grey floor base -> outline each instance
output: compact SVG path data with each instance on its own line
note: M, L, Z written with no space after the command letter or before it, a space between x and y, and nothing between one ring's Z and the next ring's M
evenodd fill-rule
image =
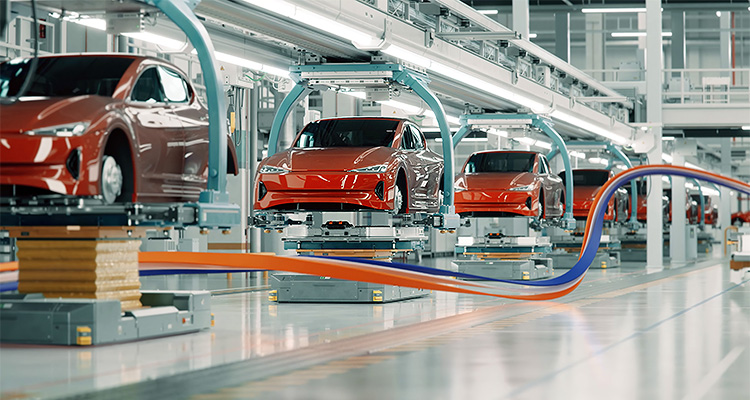
M730 271L725 260L703 260L680 268L649 271L642 263L624 262L620 269L591 270L577 290L557 301L525 302L437 292L423 298L387 304L279 304L268 302L266 290L213 296L216 327L198 333L113 345L80 348L0 344L0 398L53 398L77 395L81 398L124 399L231 399L235 398L282 399L558 399L747 399L750 392L750 273ZM428 259L423 264L445 268L450 265L450 258ZM186 277L188 286L195 284L194 278Z

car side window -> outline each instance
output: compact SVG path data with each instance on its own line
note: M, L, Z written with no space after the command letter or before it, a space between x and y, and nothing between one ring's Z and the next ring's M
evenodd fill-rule
M408 150L412 150L414 149L414 145L413 134L411 133L411 129L409 125L404 125L402 133L401 146L404 149Z
M132 100L137 102L154 103L158 103L163 102L162 90L157 71L157 68L149 68L142 73L135 85L132 92L131 97Z
M412 131L414 145L414 149L421 150L425 148L425 140L423 135L421 131L415 126L411 125L410 128L411 133Z
M545 174L549 174L550 169L546 159L544 156L540 156L541 173Z
M188 102L190 98L188 91L188 86L184 79L175 71L159 66L157 68L163 89L165 100L171 103L181 103Z

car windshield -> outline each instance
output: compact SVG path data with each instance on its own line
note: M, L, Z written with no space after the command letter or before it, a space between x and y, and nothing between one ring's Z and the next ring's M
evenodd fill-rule
M123 74L132 63L134 59L125 57L97 57L93 56L75 57L43 57L38 59L38 65L32 81L25 95L30 96L61 97L70 97L84 95L95 95L111 97ZM0 97L16 96L24 81L29 70L31 59L20 59L10 61L0 64Z
M399 121L395 120L369 119L332 119L312 122L305 127L294 147L303 148L348 147L391 147Z
M587 171L580 170L576 171L573 171L573 182L574 186L595 186L599 187L604 185L609 178L609 171ZM559 176L562 178L564 185L566 182L565 173L561 172Z
M691 199L696 202L699 203L701 202L701 195L690 195ZM709 200L707 195L706 197L704 194L703 199L705 204L706 203L707 204Z
M500 152L494 153L481 153L473 154L467 163L464 172L466 173L501 172L533 172L534 160L536 154L530 153Z

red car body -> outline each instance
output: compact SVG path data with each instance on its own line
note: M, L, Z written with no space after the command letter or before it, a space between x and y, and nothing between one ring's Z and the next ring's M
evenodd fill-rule
M732 225L741 225L744 223L750 223L750 211L738 211L740 212L736 212L731 215L731 219Z
M155 58L123 54L98 55L94 54L40 56L36 75L25 96L15 103L0 105L0 182L3 198L20 198L28 196L65 195L101 198L105 203L138 201L147 202L195 201L206 187L208 154L208 129L207 110L198 98L188 80L175 66ZM7 96L18 90L20 80L7 75L29 67L27 59L22 61L15 60L0 64L0 95ZM120 193L103 193L103 187L116 189L116 174L106 161L109 157L116 162L120 173ZM228 171L237 173L236 151L230 140L228 152Z
M573 216L577 219L587 219L588 215L594 204L594 200L600 189L608 180L615 175L612 171L605 169L577 169L573 171L574 198L573 201ZM610 200L604 218L605 221L612 221L623 222L627 221L629 214L629 199L626 190L619 188ZM559 175L565 185L565 176L563 171Z
M564 188L561 179L550 172L549 165L545 157L539 153L526 151L492 151L475 152L467 159L461 173L457 175L455 182L455 202L456 212L463 216L520 216L549 218L562 217L564 208Z
M364 209L393 211L400 213L423 211L434 212L438 210L442 185L443 166L442 157L427 148L424 136L417 126L405 119L376 117L349 117L324 119L310 123L298 134L291 148L266 158L260 163L256 180L254 210L353 210Z
M712 206L711 196L702 195L704 198L704 210L703 214L704 218L704 225L713 225L717 224L718 210ZM700 198L701 194L693 194L689 196L696 205L696 214L693 219L700 222Z

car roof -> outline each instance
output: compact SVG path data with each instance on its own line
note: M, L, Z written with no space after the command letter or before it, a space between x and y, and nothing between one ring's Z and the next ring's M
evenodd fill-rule
M406 118L394 117L370 116L347 116L343 117L338 117L322 118L317 121L334 120L341 120L358 119L381 120L387 120L406 121L410 121Z
M537 154L541 155L541 153L532 151L518 150L485 150L483 151L479 151L472 154L472 155L477 154L498 153L518 153L533 154Z
M155 57L124 53L65 53L61 54L54 54L40 55L39 59L54 58L60 58L77 57L81 58L85 57L106 58L128 58L137 61L149 60L159 62L168 65L172 65L172 63L166 60ZM23 57L29 59L33 57Z

